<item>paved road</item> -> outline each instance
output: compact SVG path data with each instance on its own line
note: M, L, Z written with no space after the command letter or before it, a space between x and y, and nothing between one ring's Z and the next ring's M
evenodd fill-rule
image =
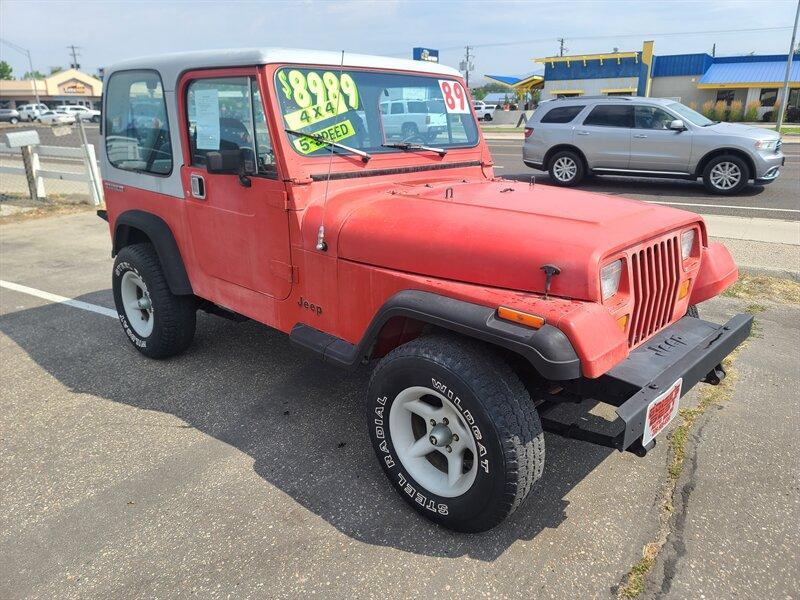
M456 535L421 520L389 488L368 444L361 404L368 372L342 373L294 349L285 337L251 322L239 324L201 314L195 343L187 354L164 362L146 361L131 348L115 319L0 287L0 598L189 597L294 598L318 595L326 598L487 597L609 598L659 528L658 496L666 476L667 445L662 441L646 459L548 435L546 474L526 505L501 527L483 535ZM760 335L741 353L742 391L720 410L712 411L696 449L693 479L700 493L686 492L686 520L672 538L682 543L656 587L682 597L799 597L800 588L796 572L798 539L797 441L798 366L795 354L800 308L765 303ZM4 279L111 309L109 246L106 224L88 213L5 225L0 240ZM718 321L745 306L743 301L721 297L703 310ZM683 401L688 407L697 400L694 392Z
M747 188L743 194L731 197L718 197L706 193L701 183L682 180L650 179L605 176L588 179L580 186L585 190L663 203L704 214L714 214L794 220L800 220L800 144L786 144L784 148L787 156L787 162L778 181L766 186ZM521 158L521 140L487 140L497 167L496 173L500 176L528 181L533 175L537 184L548 184L550 180L548 173L531 169L523 164Z

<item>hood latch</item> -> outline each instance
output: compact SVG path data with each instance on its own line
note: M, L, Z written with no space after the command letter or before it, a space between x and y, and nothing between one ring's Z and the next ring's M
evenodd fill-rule
M545 299L547 301L551 285L552 277L561 274L561 269L555 265L551 264L545 264L540 267L541 270L544 271L546 279L545 282Z

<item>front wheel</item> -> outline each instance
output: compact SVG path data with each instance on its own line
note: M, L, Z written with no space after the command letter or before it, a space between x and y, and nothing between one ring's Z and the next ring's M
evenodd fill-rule
M748 166L743 159L733 155L723 155L714 158L706 165L703 171L703 182L709 192L719 195L731 195L739 192L746 186L750 175Z
M578 184L583 178L585 174L585 167L582 159L577 153L567 150L555 153L551 158L548 167L551 180L557 185L562 186L573 186Z
M175 296L170 290L157 254L153 246L147 242L124 247L118 254L114 265L112 283L114 299L119 319L124 331L131 342L141 353L151 358L165 358L182 353L189 346L194 336L196 323L196 309L194 296Z
M387 477L403 499L422 515L450 529L467 532L485 531L499 524L523 503L535 482L541 477L544 465L544 439L538 413L524 386L505 362L483 344L450 335L432 335L419 338L395 349L380 361L371 378L368 395L367 417L373 446Z

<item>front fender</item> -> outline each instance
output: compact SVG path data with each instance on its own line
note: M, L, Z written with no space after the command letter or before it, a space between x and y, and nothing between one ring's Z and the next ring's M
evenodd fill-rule
M707 247L702 248L701 265L691 293L689 303L696 304L721 294L738 279L738 269L729 251L722 243L710 243Z

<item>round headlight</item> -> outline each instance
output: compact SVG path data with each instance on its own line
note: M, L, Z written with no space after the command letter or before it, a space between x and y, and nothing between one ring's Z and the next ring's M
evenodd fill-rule
M693 229L683 233L681 241L681 245L682 259L687 260L690 256L694 245L695 237L695 230Z
M604 301L616 294L618 290L622 271L622 260L619 259L603 267L600 274L601 284L602 298Z

